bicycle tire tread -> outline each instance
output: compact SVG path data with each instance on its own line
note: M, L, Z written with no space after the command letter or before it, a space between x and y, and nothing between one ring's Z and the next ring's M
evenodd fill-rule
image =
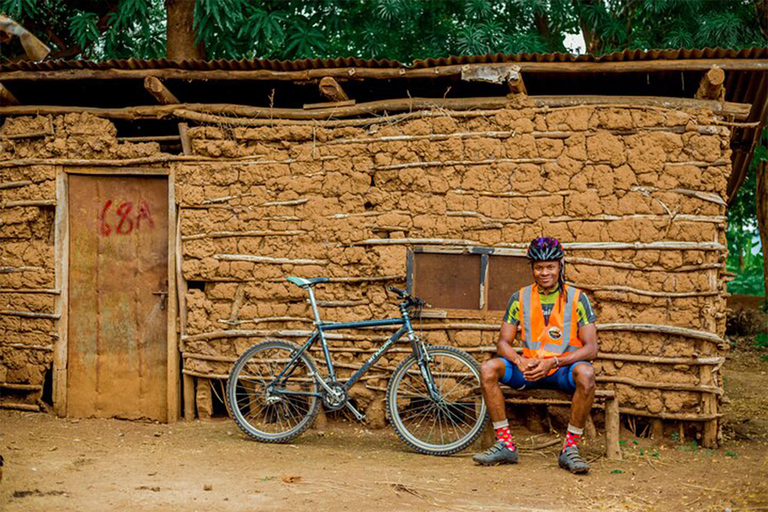
M487 411L480 423L480 426L474 434L457 447L451 449L441 450L434 450L426 449L412 442L405 437L397 427L392 415L392 407L394 402L392 398L393 389L395 378L404 367L411 364L411 361L415 359L415 355L411 354L398 364L390 378L387 388L386 401L386 417L393 429L404 443L420 453L431 455L446 456L460 452L470 446L482 433L488 421L489 421ZM431 352L434 351L447 351L464 358L472 364L479 370L479 366L472 356L466 352L455 347L447 346L431 346L426 349Z
M248 436L263 443L280 444L285 443L294 439L306 431L314 422L319 412L319 408L323 406L318 399L308 416L308 420L298 429L284 436L278 437L263 437L251 431L246 424L239 419L237 414L234 413L235 408L232 402L234 394L233 386L236 381L231 378L234 371L238 368L255 353L264 348L265 345L272 345L277 347L288 348L292 350L299 350L299 347L292 343L284 340L272 339L268 339L253 345L240 356L234 363L227 380L227 387L226 400L229 411L232 418L240 429ZM302 359L306 362L313 372L318 372L314 362L307 354L303 354Z

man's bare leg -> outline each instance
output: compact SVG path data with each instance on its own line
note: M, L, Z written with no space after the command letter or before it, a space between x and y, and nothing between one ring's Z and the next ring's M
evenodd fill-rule
M576 390L573 396L570 417L570 424L579 429L584 429L587 419L593 404L595 391L595 373L593 367L588 364L577 364L573 369L573 378L576 385Z
M572 400L571 415L565 442L559 458L559 466L573 473L582 474L589 471L589 466L581 457L578 451L578 445L594 399L595 387L595 376L593 367L588 364L578 364L572 368L573 380L577 387Z
M502 359L494 358L483 363L481 367L481 382L482 390L486 405L488 409L491 421L495 423L507 420L503 393L501 389L500 382L504 375L506 370L506 366Z

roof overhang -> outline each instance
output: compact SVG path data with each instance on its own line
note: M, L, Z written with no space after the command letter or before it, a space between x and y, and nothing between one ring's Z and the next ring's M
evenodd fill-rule
M513 76L523 76L529 98L545 104L594 104L594 95L613 100L631 98L636 102L665 103L672 109L693 100L703 75L716 66L725 72L724 97L705 105L721 115L742 121L732 123L733 171L727 192L731 199L745 178L756 143L768 117L768 47L735 51L726 49L625 51L602 56L559 54L480 55L421 60L405 65L395 61L350 58L286 61L254 60L226 61L113 60L104 62L74 61L19 62L0 66L0 115L15 115L83 111L117 119L166 119L182 107L210 114L216 110L255 117L306 119L367 115L378 111L361 106L384 102L386 112L397 111L393 104L412 109L419 98L424 105L480 97L480 103L506 103L507 81ZM358 106L351 108L334 104L324 109L316 85L322 79L333 79L350 90ZM168 101L153 93L164 106L157 105L145 85L150 76L168 85ZM13 99L4 99L3 90ZM313 112L305 112L310 104ZM10 105L15 100L22 105Z

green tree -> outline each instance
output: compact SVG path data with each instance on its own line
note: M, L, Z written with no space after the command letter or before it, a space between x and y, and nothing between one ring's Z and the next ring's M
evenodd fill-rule
M168 53L211 58L274 58L283 59L348 56L396 59L407 63L414 59L464 54L568 51L564 43L566 34L583 34L589 52L600 54L626 48L675 48L716 47L738 48L765 45L768 38L768 0L429 0L0 0L0 11L17 20L54 49L53 58L151 58L164 56L166 41L171 47L175 35L189 33L193 37L180 39L189 47ZM2 55L12 59L21 54L13 46Z
M765 173L765 167L768 160L768 130L764 130L761 143L756 149L746 178L738 192L734 202L728 209L728 227L727 234L729 255L726 265L729 271L736 273L736 277L728 286L730 293L764 296L766 288L765 280L766 272L765 248L766 244L765 231L758 229L761 223L765 226L765 218L759 221L759 215L756 215L760 208L765 208L768 194L765 179L758 180L758 173Z

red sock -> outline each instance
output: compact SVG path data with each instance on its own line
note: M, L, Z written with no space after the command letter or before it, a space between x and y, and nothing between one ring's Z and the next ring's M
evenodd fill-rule
M577 429L569 426L566 436L565 442L563 447L563 451L564 450L569 447L573 446L577 446L580 440L582 433L581 429ZM577 432L571 431L573 430L571 429L579 431Z
M500 441L511 451L515 451L516 448L508 425L495 429L497 438Z

